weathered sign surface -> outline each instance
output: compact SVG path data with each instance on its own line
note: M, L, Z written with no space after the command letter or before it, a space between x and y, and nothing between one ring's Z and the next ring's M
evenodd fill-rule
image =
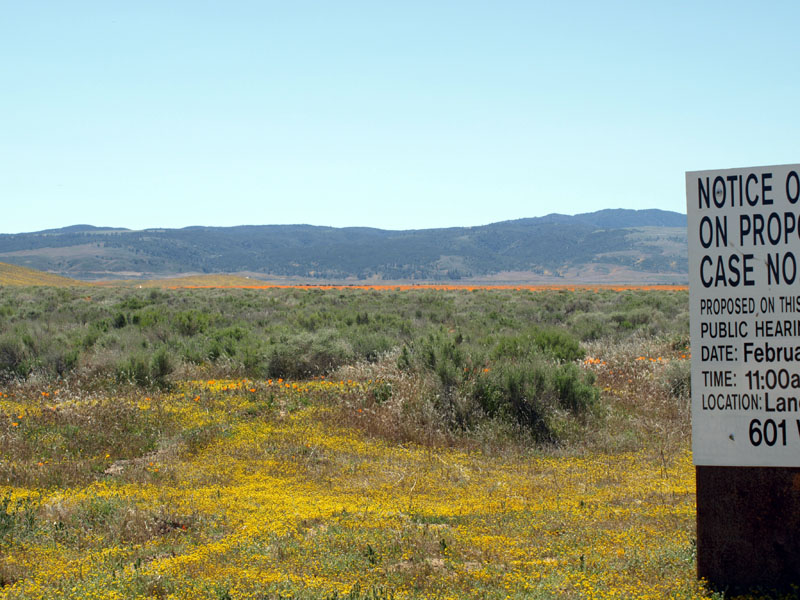
M693 449L695 465L800 467L800 248L800 165L775 166L686 173L692 358L692 393Z

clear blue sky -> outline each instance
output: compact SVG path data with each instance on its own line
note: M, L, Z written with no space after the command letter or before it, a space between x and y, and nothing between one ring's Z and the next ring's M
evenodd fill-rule
M82 223L134 228L296 223L400 229L474 225L557 212L572 214L607 208L657 208L685 212L684 171L800 162L800 2L723 2L347 1L67 1L0 1L0 233L30 231Z

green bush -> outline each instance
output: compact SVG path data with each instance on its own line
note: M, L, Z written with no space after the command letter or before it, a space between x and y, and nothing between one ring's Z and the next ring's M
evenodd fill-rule
M152 382L156 385L164 388L167 384L167 378L172 372L174 368L169 353L165 347L162 347L153 354L150 363L150 377Z
M538 441L557 442L557 431L563 430L555 420L585 415L598 398L591 374L584 374L573 361L585 355L577 341L568 333L548 328L533 328L522 334L484 337L468 343L461 334L437 332L402 349L397 361L399 368L433 376L438 385L438 393L434 403L444 422L457 429L471 429L486 419L499 419L513 423L530 433Z
M542 329L534 328L523 334L503 336L497 343L491 355L492 360L518 359L524 357L542 353L558 361L569 362L581 359L586 355L578 342L568 331L551 328Z
M30 357L30 353L20 339L11 335L5 335L0 340L0 380L18 377L24 378L31 372Z
M599 398L599 392L593 386L593 377L589 374L584 375L574 364L553 364L540 356L526 361L501 363L487 372L481 372L475 381L473 393L479 407L490 417L506 417L527 430L539 441L556 442L554 420L562 417L562 410L574 415L584 415Z
M128 357L121 362L117 369L116 378L119 383L133 384L145 387L151 384L149 364L146 358L140 354Z
M680 360L682 361L671 361L666 370L663 381L666 389L670 396L676 399L689 400L691 393L691 366L689 361Z
M467 357L458 337L451 338L439 333L429 335L427 339L423 340L420 345L420 352L424 367L436 374L444 389L448 392L462 381L463 373L467 363Z
M168 351L165 347L161 347L150 356L140 353L128 357L117 366L116 379L119 383L133 384L143 387L159 387L164 388L169 386L167 378L174 368Z
M593 385L596 378L592 372L582 373L575 364L569 363L560 365L553 370L552 375L558 403L560 407L576 413L584 413L594 405L599 398L599 392Z
M533 334L533 341L541 350L558 360L564 362L571 362L585 358L585 353L576 339L568 331L551 328L538 331Z
M358 359L373 362L377 361L380 356L393 348L396 344L396 340L377 332L366 331L357 333L348 337L355 356Z
M80 342L76 343L74 347L69 341L60 336L55 345L48 345L40 355L40 360L39 368L46 374L62 378L69 374L77 365L80 354Z
M305 333L285 339L269 347L267 362L267 376L274 378L302 379L327 373L352 361L354 357L351 347L330 329L313 335Z
M172 316L172 322L176 331L181 335L186 336L193 336L199 333L206 331L210 324L210 317L205 313L195 310L188 310L176 314Z

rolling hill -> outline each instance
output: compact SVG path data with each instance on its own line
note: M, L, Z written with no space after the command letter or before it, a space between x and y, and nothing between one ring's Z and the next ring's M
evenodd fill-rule
M85 280L154 278L190 274L234 273L264 279L302 281L356 281L569 282L683 283L687 280L686 215L658 210L624 210L618 209L571 216L556 214L473 227L396 231L367 228L339 228L302 225L279 225L132 230L81 225L30 233L0 235L0 261Z
M0 285L12 286L48 286L63 287L84 285L87 283L50 273L6 263L0 263Z

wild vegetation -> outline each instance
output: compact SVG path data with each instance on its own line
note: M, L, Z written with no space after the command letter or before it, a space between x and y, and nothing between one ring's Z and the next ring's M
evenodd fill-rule
M438 421L446 423L449 430L472 430L483 419L501 418L521 426L541 441L556 441L567 420L584 416L597 402L593 376L574 364L585 355L579 343L602 338L626 338L635 333L653 335L688 327L684 294L658 294L575 292L530 293L507 291L450 292L317 290L198 290L193 292L150 290L21 289L5 288L0 294L0 378L80 381L82 386L111 388L122 383L166 390L174 373L179 379L239 377L301 380L324 375L345 365L376 361L390 350L398 350L397 366L426 382Z
M687 292L544 291L185 290L1 288L0 305L0 598L710 598L694 571L694 485L689 442Z

